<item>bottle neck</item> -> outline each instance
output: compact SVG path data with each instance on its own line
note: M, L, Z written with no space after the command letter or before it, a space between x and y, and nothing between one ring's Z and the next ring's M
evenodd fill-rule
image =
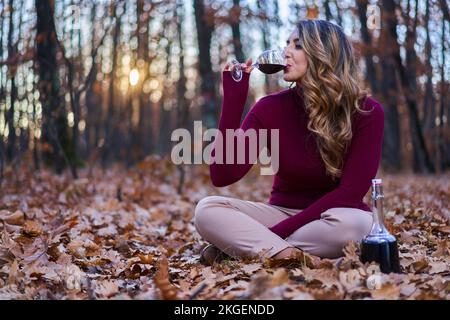
M381 185L375 185L375 183L372 187L372 201L373 223L372 228L368 236L387 236L391 234L388 231L385 226L384 217L384 213L383 202L384 196L382 192L382 188Z

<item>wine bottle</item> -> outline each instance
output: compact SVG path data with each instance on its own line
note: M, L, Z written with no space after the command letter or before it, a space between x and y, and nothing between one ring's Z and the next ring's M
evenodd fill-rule
M400 273L400 269L398 248L396 239L386 228L384 222L383 199L384 199L382 183L382 179L372 179L372 202L373 222L372 227L368 235L361 241L361 260L363 263L368 262L377 262L380 266L380 270L384 273Z

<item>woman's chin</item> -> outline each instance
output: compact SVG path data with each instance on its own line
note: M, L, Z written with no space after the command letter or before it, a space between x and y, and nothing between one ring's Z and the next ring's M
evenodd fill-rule
M292 82L296 80L294 79L293 78L293 77L288 74L284 74L283 77L284 81L288 82Z

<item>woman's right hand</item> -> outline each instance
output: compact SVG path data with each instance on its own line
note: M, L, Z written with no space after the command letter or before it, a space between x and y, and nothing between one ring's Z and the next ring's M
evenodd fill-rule
M251 73L253 71L254 67L252 67L252 59L250 58L245 62L247 63L241 63L240 65L243 70L247 73ZM231 67L231 63L229 62L225 64L223 72L224 71L233 71L229 68Z

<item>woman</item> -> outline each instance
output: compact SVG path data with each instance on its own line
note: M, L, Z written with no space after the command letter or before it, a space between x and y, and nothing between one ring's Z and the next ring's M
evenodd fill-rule
M362 201L376 175L381 156L384 122L384 111L379 103L366 95L357 82L355 58L350 43L340 27L324 20L302 20L289 37L285 51L287 66L284 72L284 80L295 83L295 87L262 98L250 109L241 126L240 122L248 92L251 69L251 60L247 61L243 79L239 82L233 81L227 64L223 73L223 90L224 94L219 129L224 135L226 129L279 129L279 169L275 176L269 203L246 201L222 196L209 196L199 202L195 211L195 226L200 235L212 244L202 251L201 260L207 264L213 263L226 254L237 257L259 256L280 259L293 257L304 252L323 258L336 258L343 255L342 249L350 241L359 241L369 232L372 222L372 214L368 205ZM222 164L214 163L209 166L212 183L218 187L229 185L241 179L251 168L253 164ZM213 159L216 150L211 153Z

